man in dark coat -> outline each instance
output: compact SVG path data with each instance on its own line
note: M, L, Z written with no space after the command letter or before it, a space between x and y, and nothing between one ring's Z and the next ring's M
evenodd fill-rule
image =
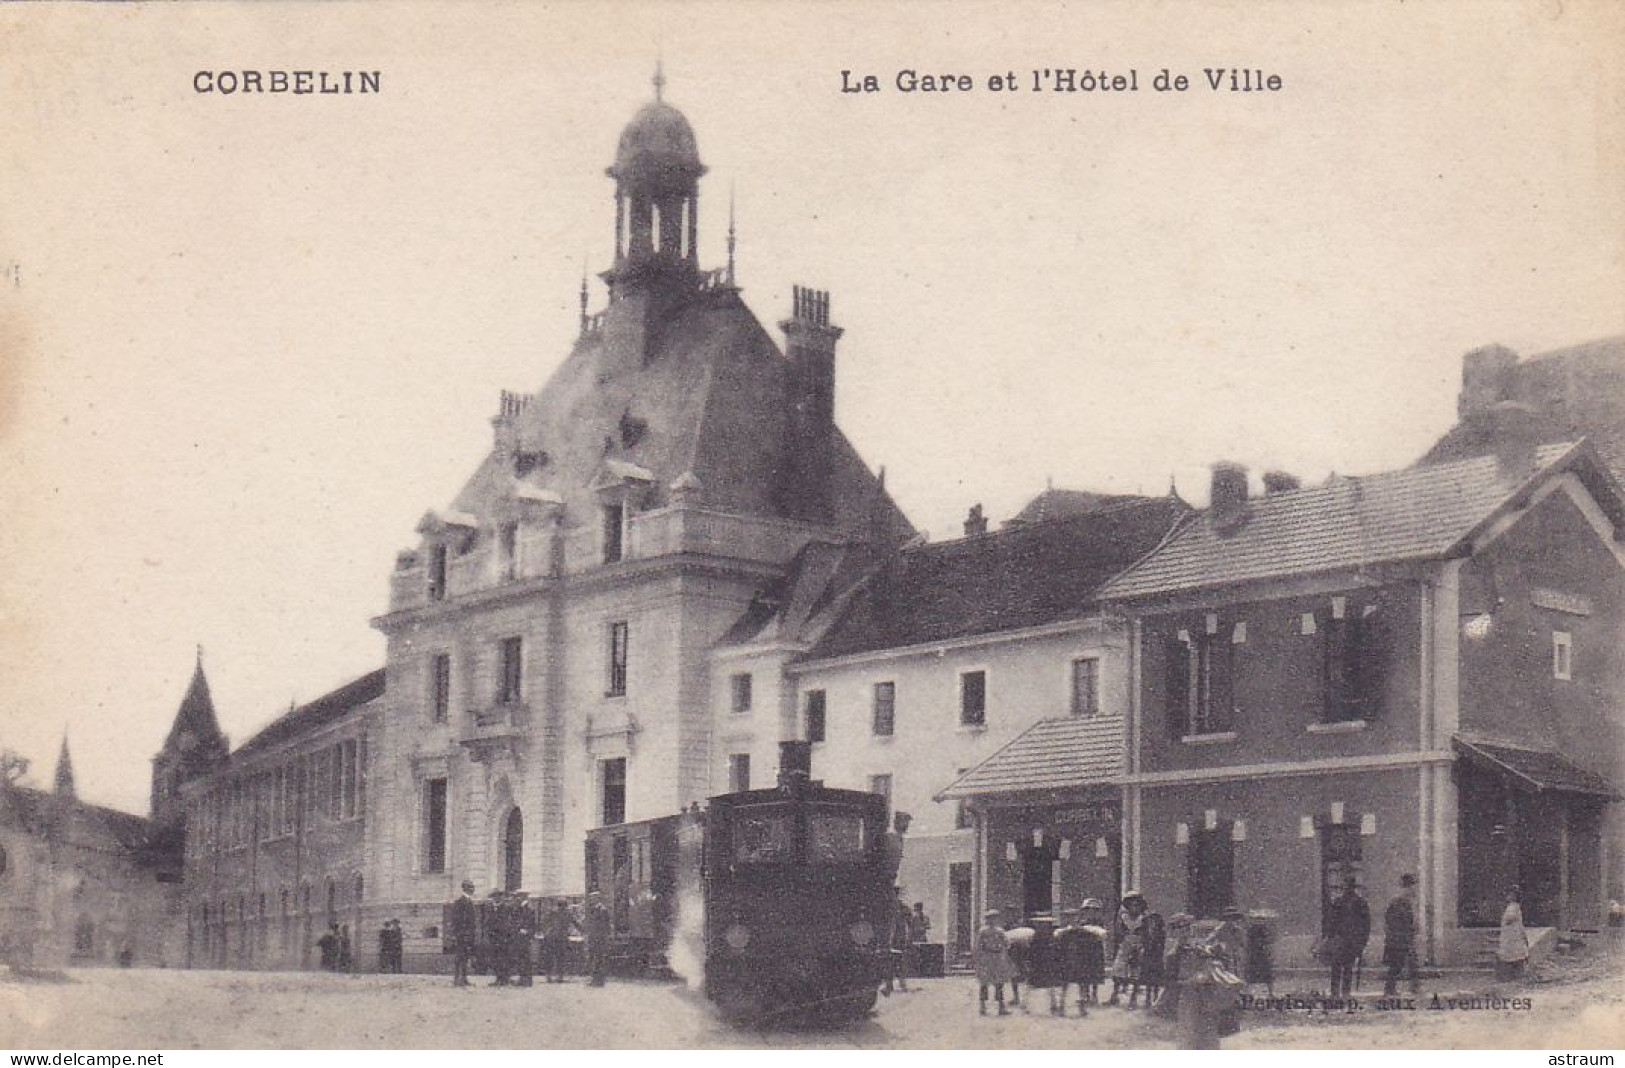
M565 970L571 929L580 931L580 925L576 920L566 900L561 898L556 901L554 909L543 920L540 934L542 961L547 983L561 983L565 981Z
M477 909L472 896L475 889L474 882L465 880L462 885L462 894L454 900L449 909L448 938L454 962L454 986L468 986L469 963L475 951L477 935Z
M511 917L508 942L511 965L516 977L516 985L526 987L533 986L533 961L532 948L535 908L526 891L518 891L508 899Z
M514 913L507 894L503 890L493 889L489 895L486 910L487 923L486 936L486 954L493 976L492 986L509 986L512 973L512 936Z
M1356 879L1350 876L1346 881L1342 892L1328 907L1324 925L1325 951L1330 970L1330 993L1333 998L1347 999L1352 993L1356 968L1369 940L1371 921L1369 906L1359 893Z
M1401 889L1386 908L1384 918L1385 922L1383 959L1387 968L1384 992L1387 997L1397 995L1399 979L1407 978L1412 994L1419 991L1416 955L1416 941L1417 925L1414 899L1415 875L1406 874L1401 877Z
M601 892L595 891L588 894L583 929L588 968L591 977L589 986L605 986L609 946L612 930L611 913L604 903Z

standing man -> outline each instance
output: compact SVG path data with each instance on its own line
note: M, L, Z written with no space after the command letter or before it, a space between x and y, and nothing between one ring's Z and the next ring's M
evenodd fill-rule
M526 891L517 891L510 899L511 918L509 943L512 966L517 977L516 985L523 987L533 986L533 969L532 946L535 908Z
M588 968L591 977L588 985L600 987L605 985L607 972L607 962L611 932L611 917L609 909L604 904L602 894L595 890L588 894L583 927Z
M454 960L454 986L469 987L468 974L470 961L475 951L477 932L477 911L473 896L475 885L471 880L464 880L460 896L452 902L449 910L448 931L449 941Z
M1419 992L1415 946L1417 927L1414 898L1416 879L1412 874L1401 875L1401 889L1385 910L1384 962L1387 967L1384 992L1385 996L1395 996L1398 992L1398 983L1402 976L1407 979L1412 993Z
M568 901L559 897L551 914L543 919L541 931L541 946L542 962L548 984L565 982L565 970L571 929L580 931L580 926L571 912Z
M887 834L886 846L887 860L891 879L896 882L901 865L904 851L906 834L912 821L911 814L899 810L893 817L893 830Z
M1369 906L1359 892L1356 878L1350 874L1346 880L1342 891L1329 906L1325 920L1326 953L1330 967L1330 993L1333 998L1346 999L1352 994L1355 971L1369 939L1371 922Z
M892 993L894 982L900 991L908 992L906 981L907 958L911 945L911 913L902 899L902 887L894 886L894 900L891 906L891 921L889 925L887 946L888 954L886 978L881 991L882 995L888 996Z
M486 941L487 955L493 975L493 986L509 986L512 972L511 953L512 909L506 893L500 889L493 889L488 897Z

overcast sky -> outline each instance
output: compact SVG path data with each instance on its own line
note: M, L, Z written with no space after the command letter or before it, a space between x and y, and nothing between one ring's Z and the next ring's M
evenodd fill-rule
M381 664L384 643L368 621L386 607L388 571L424 510L446 505L486 451L500 388L538 389L570 347L582 266L607 267L614 225L609 164L619 130L646 98L657 50L711 172L701 185L702 260L721 265L729 186L737 188L740 284L764 323L784 315L792 283L830 289L838 324L837 419L918 526L946 538L974 501L1002 520L1045 485L1161 493L1173 473L1189 499L1204 500L1207 463L1222 457L1317 478L1407 465L1451 424L1463 352L1497 340L1529 353L1625 331L1625 148L1621 145L1625 6L1546 3L865 7L833 5L543 6L13 6L0 11L0 544L0 743L33 757L42 784L67 729L84 797L144 811L149 770L202 645L223 726L237 743L283 710ZM197 95L195 71L238 69L381 70L378 96ZM1024 91L1032 68L1137 69L1140 92L1072 95ZM949 96L898 93L892 80L902 68L973 74L977 89ZM1209 92L1201 69L1236 66L1281 76L1276 93ZM879 75L882 93L840 94L841 69ZM1149 80L1164 67L1193 79L1187 93L1155 94ZM1010 70L1023 91L989 93L987 76Z

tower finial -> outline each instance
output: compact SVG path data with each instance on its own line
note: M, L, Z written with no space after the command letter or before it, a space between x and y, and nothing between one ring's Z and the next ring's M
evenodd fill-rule
M735 259L736 237L735 214L735 195L734 184L731 179L730 184L729 211L729 222L727 234L727 281L730 286L735 285Z
M656 102L663 101L663 90L666 84L666 80L663 70L663 56L657 55L657 63L655 72L652 81L655 91Z

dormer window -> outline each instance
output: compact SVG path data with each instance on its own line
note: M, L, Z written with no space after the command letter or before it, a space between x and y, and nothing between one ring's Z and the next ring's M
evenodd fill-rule
M603 563L614 563L623 559L624 549L625 503L605 504L602 509L603 544Z
M514 580L519 572L519 552L518 525L515 521L502 524L498 531L498 556L500 577L504 580Z
M428 595L432 601L444 600L447 591L448 549L444 543L438 543L431 547L428 574Z

